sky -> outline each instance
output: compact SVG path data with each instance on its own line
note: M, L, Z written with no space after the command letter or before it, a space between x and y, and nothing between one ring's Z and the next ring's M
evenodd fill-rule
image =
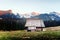
M18 13L22 14L32 12L37 12L44 13L56 11L54 12L60 12L60 0L0 0L0 10L9 10L9 9L13 11L14 13Z

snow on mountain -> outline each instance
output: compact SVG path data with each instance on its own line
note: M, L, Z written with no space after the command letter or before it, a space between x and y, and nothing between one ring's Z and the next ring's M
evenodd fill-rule
M56 12L50 12L49 15L52 20L55 19L53 20L59 21L60 19L60 18L57 14L59 13Z
M51 20L49 21L53 20L60 21L60 18L57 14L59 13L55 12L51 12L48 14L49 13L40 14L36 16L32 16L31 18L39 18L45 20L43 21L47 21Z
M32 12L30 13L22 14L20 15L21 17L30 18L33 16L39 15L39 13L37 12Z

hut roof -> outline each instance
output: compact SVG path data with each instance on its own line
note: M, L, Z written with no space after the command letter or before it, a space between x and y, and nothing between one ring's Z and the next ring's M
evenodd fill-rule
M44 23L42 19L32 18L28 18L27 17L25 26L34 27L32 26L37 27L45 27Z

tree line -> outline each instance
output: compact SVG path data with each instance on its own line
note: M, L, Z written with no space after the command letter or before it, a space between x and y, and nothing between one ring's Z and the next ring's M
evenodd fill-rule
M24 28L24 27L26 20L24 18L16 19L7 18L6 20L6 18L1 20L0 21L0 30L23 30Z
M25 28L26 19L24 18L20 18L16 19L12 18L3 18L5 19L0 19L0 30L24 30ZM49 21L44 21L45 27L49 27L60 26L60 21L51 20Z

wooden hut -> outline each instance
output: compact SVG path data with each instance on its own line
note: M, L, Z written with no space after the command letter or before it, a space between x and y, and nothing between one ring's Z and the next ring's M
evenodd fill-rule
M38 31L43 31L44 26L45 27L44 23L42 19L32 18L27 18L26 21L25 27L27 30L28 31L35 31L40 30Z

